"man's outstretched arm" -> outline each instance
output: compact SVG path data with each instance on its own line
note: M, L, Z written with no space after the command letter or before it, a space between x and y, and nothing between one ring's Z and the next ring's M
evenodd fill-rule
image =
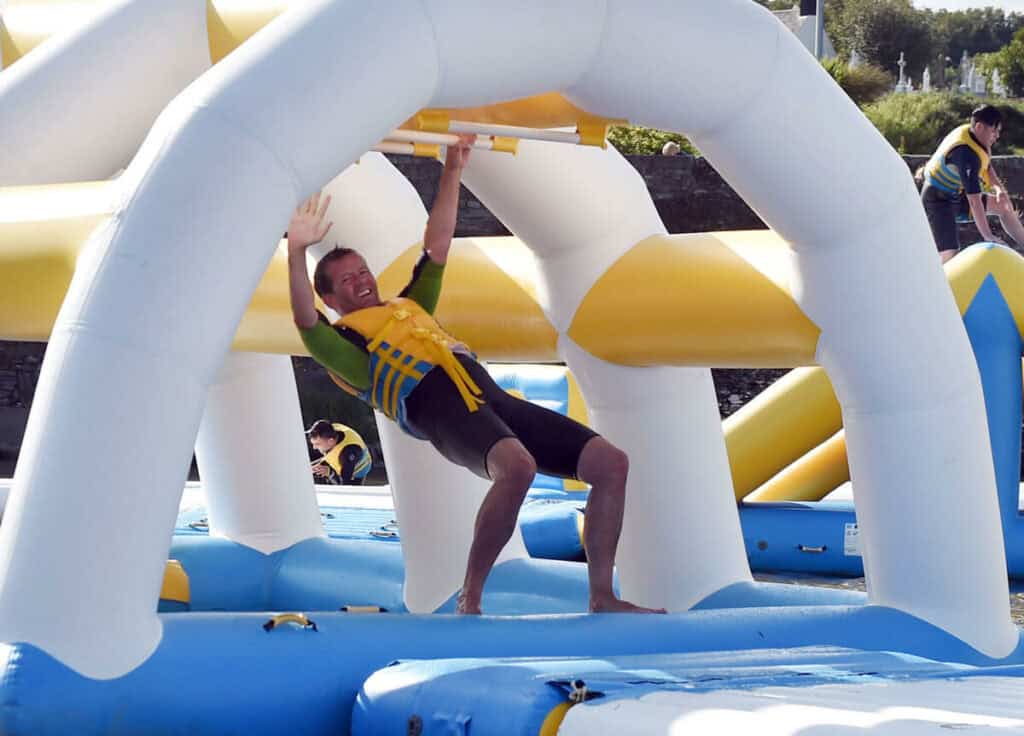
M990 242L1001 244L1005 244L1002 240L998 238L992 233L988 220L982 194L978 193L976 194L966 194L969 208L976 226L983 240Z
M324 217L331 199L329 194L321 204L319 192L298 207L292 217L288 227L288 241L287 245L290 299L294 322L301 329L309 329L316 325L319 318L306 266L306 253L309 246L319 242L323 239L333 223L324 223Z
M439 184L438 193L433 204L424 235L424 249L436 264L445 265L457 221L459 189L462 171L468 162L472 145L476 139L476 135L461 135L458 143L447 148L444 167Z

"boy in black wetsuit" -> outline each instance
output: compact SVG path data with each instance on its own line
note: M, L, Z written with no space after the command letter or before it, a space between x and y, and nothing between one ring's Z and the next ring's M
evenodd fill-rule
M381 301L375 279L359 252L338 248L319 261L313 282L324 303L343 316L332 326L316 309L306 270L306 248L323 239L332 224L323 222L329 199L320 204L318 194L298 208L288 228L290 294L294 320L313 357L327 368L335 382L395 420L407 434L430 441L446 458L493 482L478 512L464 583L456 607L460 613L480 613L483 585L498 555L515 530L518 512L538 468L549 474L577 478L592 485L586 512L585 542L588 558L591 612L656 612L619 599L613 591L613 564L622 522L628 459L623 452L586 427L566 417L514 397L501 390L466 347L443 330L432 317L456 223L460 178L472 146L472 137L463 137L459 144L448 148L439 188L424 234L424 252L407 287L393 300Z
M1007 192L991 164L992 147L1002 132L1002 115L994 106L986 105L973 110L970 124L960 126L947 135L924 168L924 182L921 192L921 198L942 262L951 259L960 249L958 221L965 199L968 210L984 240L1004 244L1002 240L993 235L987 219L988 214L997 215L1005 229L1017 243L1024 244L1024 231ZM992 190L987 195L983 189Z

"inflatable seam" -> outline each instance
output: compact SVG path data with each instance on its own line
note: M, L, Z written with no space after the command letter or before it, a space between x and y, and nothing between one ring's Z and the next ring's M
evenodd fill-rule
M435 63L437 70L437 77L435 80L434 91L431 96L431 102L436 95L438 89L444 89L444 85L447 69L442 57L440 40L437 33L435 19L431 13L426 0L416 0L425 19L429 28L433 43Z
M582 66L583 70L577 78L571 85L567 85L566 89L570 89L593 70L595 60L601 57L601 52L607 41L608 36L607 32L609 12L609 0L600 0L602 6L601 11L602 16L601 25L596 40L590 53L588 63Z
M220 96L219 94L212 99L201 103L191 103L192 113L205 113L218 122L224 124L227 129L233 130L254 142L268 153L288 175L293 191L295 201L298 202L303 196L305 192L302 179L292 164L281 156L278 151L261 137L251 128L245 125L241 117L235 115L212 104ZM174 132L181 132L193 118L191 116L184 126L178 126Z

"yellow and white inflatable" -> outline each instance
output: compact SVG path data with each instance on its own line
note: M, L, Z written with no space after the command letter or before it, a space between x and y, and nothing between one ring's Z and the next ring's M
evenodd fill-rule
M0 641L32 643L88 677L115 678L142 663L162 640L154 609L188 460L196 444L215 531L265 552L321 534L287 357L229 352L295 353L277 244L295 204L324 185L334 194L332 238L360 248L386 288L403 283L426 216L412 188L371 147L424 108L548 128L618 119L684 132L776 233L667 236L639 176L614 150L522 141L517 154L475 153L464 181L518 238L456 243L441 306L440 319L488 359L565 360L579 380L593 422L632 457L628 506L618 562L623 593L640 603L682 610L732 583L750 580L709 366L823 366L840 400L857 496L871 603L912 613L993 658L1016 648L978 371L904 163L787 30L750 0L563 0L538 2L185 0L7 1L0 26L4 69L0 76L0 257L4 258L0 310L4 337L50 341L0 540ZM381 422L382 438L403 535L409 609L429 612L458 587L482 484ZM117 515L130 538L96 534L99 520ZM908 535L945 541L925 553L905 544ZM487 108L494 103L553 94L535 105ZM240 420L252 429L244 439L229 431ZM942 427L958 427L955 454ZM53 462L54 431L60 431L60 462ZM524 554L515 540L502 559Z

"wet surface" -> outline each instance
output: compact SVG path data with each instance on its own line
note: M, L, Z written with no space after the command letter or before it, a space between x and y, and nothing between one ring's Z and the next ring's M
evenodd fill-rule
M826 577L796 573L756 573L754 577L758 581L817 586L859 591L866 591L864 577L852 578ZM1016 625L1024 627L1024 580L1010 580L1010 599L1011 615Z

